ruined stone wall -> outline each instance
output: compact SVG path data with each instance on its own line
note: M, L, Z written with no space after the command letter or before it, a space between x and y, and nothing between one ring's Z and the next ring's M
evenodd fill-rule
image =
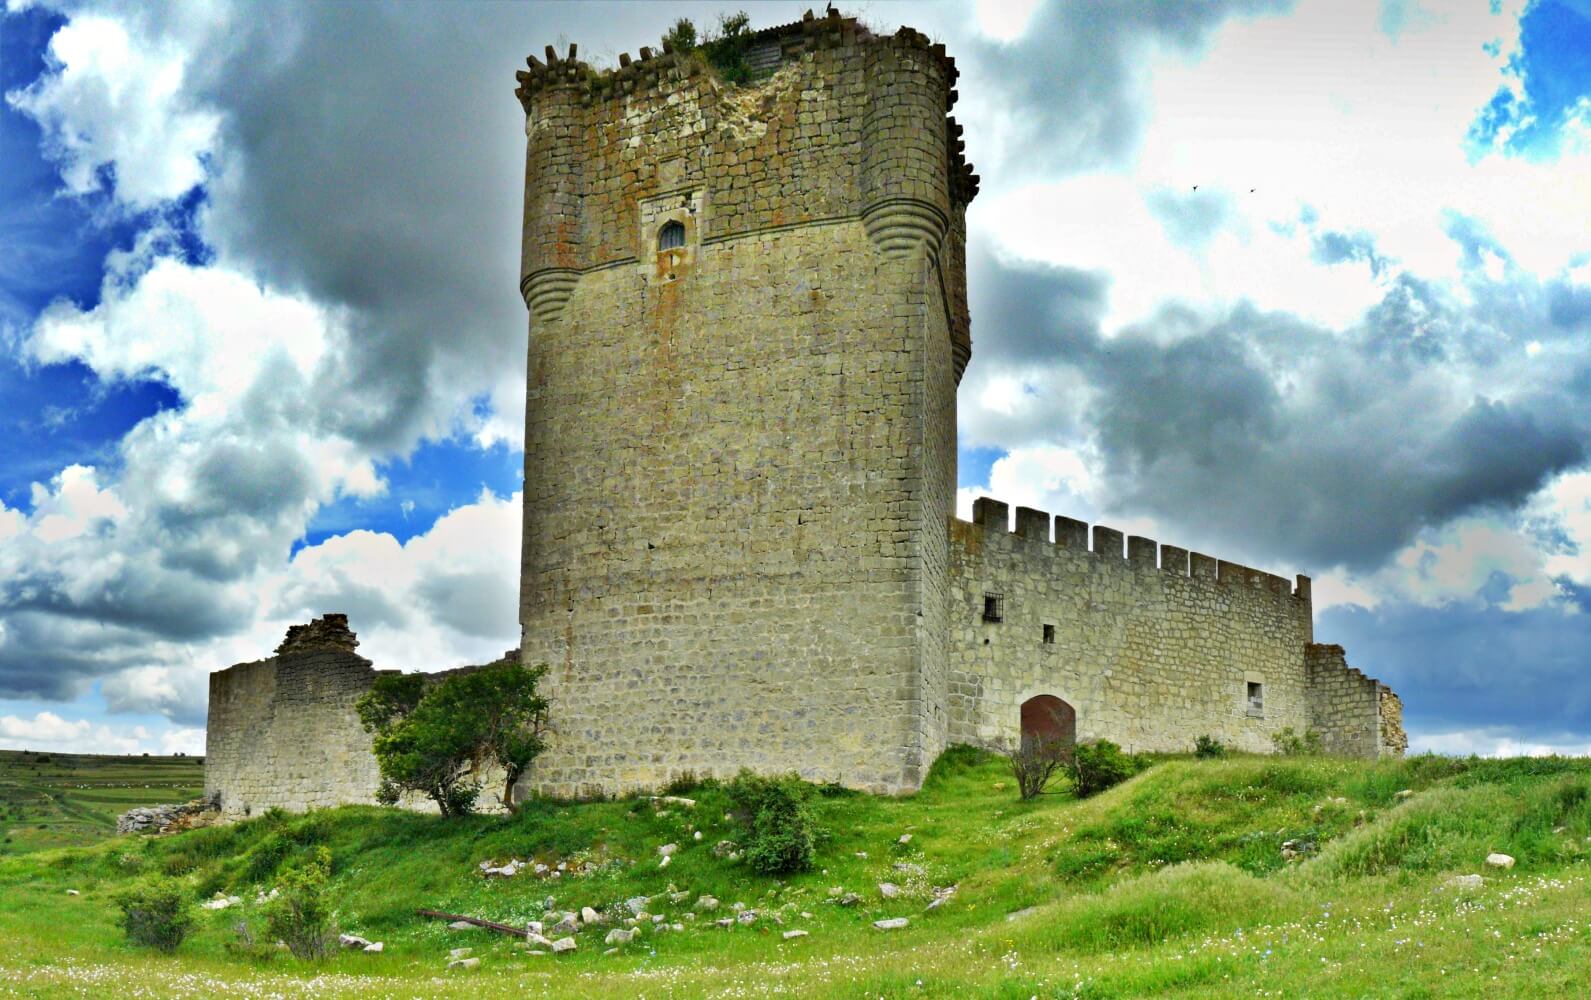
M1271 752L1273 733L1286 726L1301 734L1310 720L1304 654L1312 629L1308 578L1299 577L1297 591L1280 577L1142 538L1126 539L1112 529L1095 525L1090 546L1088 526L1063 516L1052 523L1047 513L1018 507L1015 532L1009 531L1007 505L980 499L972 522L951 522L951 705L951 741L985 745L1018 740L1021 703L1040 693L1057 696L1075 708L1077 739L1108 738L1133 751L1189 751L1197 734L1208 734L1237 749ZM1262 709L1249 708L1248 683L1262 684ZM997 598L1000 621L984 621L986 595ZM1052 628L1053 641L1045 642L1045 625Z
M831 18L779 30L780 68L755 87L729 88L691 59L656 55L600 75L569 59L533 62L520 93L527 112L526 212L522 286L530 312L521 618L526 662L546 661L555 735L526 784L556 794L655 787L682 773L729 775L744 765L890 792L914 788L944 743L946 535L955 481L954 385L970 351L959 249L963 205L975 185L946 117L953 69L941 50L913 31L876 39L848 19ZM684 246L659 250L659 232L671 221L684 227Z
M373 683L376 673L369 661L349 650L322 648L288 653L260 661L240 664L211 674L205 767L206 794L219 795L222 813L233 818L255 814L274 806L296 811L352 803L373 804L379 777L368 734L362 729L353 704Z
M374 804L380 777L369 734L362 729L355 705L382 672L354 651L357 643L344 615L332 614L302 626L293 626L272 658L239 664L210 674L206 754L204 764L206 796L218 796L223 815L234 820L275 807L295 811L349 804ZM479 776L485 787L478 804L482 811L500 810L501 771L489 771ZM409 796L401 804L407 808L435 811L430 801ZM479 666L469 666L428 675L435 680Z
M1322 747L1325 752L1367 757L1402 756L1407 747L1407 738L1402 729L1401 702L1391 689L1347 664L1343 646L1329 644L1310 644L1305 651L1310 683L1310 728L1320 734Z

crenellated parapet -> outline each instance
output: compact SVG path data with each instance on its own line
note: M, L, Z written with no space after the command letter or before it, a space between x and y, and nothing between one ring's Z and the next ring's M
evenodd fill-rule
M1302 604L1307 611L1311 601L1311 579L1299 574L1291 584L1284 577L1172 545L1160 545L1155 539L1129 535L1104 525L1089 526L1086 522L1022 506L1016 507L1014 530L1011 525L1011 508L1007 503L985 497L974 500L972 524L986 531L1006 532L1058 552L1087 554L1111 565L1137 571L1154 572L1215 583L1224 587L1249 589Z

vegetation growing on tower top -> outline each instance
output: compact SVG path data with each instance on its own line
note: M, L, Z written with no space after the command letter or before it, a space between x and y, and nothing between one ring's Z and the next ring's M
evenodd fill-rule
M665 49L682 55L697 53L724 81L737 85L746 84L751 78L751 70L745 58L754 34L750 28L750 17L744 10L730 14L720 14L716 26L699 36L696 26L689 18L680 18L661 40Z

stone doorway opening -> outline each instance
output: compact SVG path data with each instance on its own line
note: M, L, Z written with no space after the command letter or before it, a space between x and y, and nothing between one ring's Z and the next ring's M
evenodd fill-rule
M1021 739L1024 749L1042 747L1069 754L1075 745L1076 735L1076 711L1070 704L1053 695L1043 694L1033 697L1022 703L1020 711Z

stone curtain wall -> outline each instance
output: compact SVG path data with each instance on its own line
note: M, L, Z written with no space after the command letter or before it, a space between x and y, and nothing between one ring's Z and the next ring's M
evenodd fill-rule
M887 792L914 789L944 744L946 534L955 483L955 384L970 352L960 245L964 205L976 187L947 114L955 70L942 50L914 31L874 38L848 18L818 18L758 34L781 48L778 72L751 88L726 87L693 59L648 53L604 74L550 51L521 76L527 135L526 210L521 283L530 313L521 617L526 662L548 661L554 737L526 784L557 795L654 788L681 774L727 775L746 765ZM657 231L670 221L685 227L685 246L659 252Z
M1310 644L1305 651L1309 674L1311 727L1321 735L1325 752L1367 757L1402 756L1409 743L1403 730L1401 702L1389 688L1347 664L1342 645Z
M205 767L206 794L219 796L223 814L236 819L274 806L296 811L352 803L374 804L379 777L368 734L362 729L353 703L372 685L376 674L369 661L349 650L328 647L289 652L265 660L241 664L211 674Z
M951 741L984 744L1018 741L1021 703L1038 694L1053 694L1076 708L1077 739L1108 738L1133 751L1190 751L1197 735L1208 734L1237 749L1271 752L1273 732L1287 726L1302 734L1311 717L1303 654L1312 629L1308 579L1300 576L1296 592L1283 578L1141 538L1130 538L1125 553L1121 533L1096 525L1090 547L1088 526L1068 518L1056 518L1053 542L1049 514L1018 507L1016 532L1009 531L1007 505L986 499L976 502L974 522L950 522L951 588ZM1247 682L1263 683L1263 712L1248 711ZM997 595L1003 621L983 621L985 595ZM1054 626L1054 643L1044 643L1044 625Z

